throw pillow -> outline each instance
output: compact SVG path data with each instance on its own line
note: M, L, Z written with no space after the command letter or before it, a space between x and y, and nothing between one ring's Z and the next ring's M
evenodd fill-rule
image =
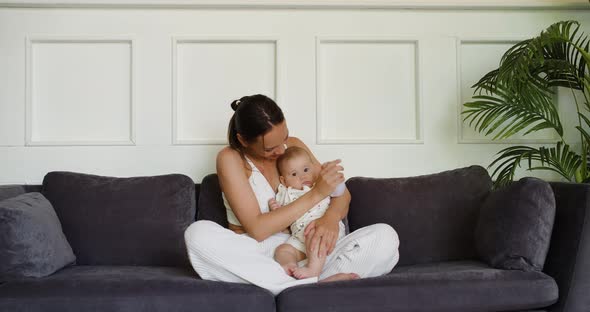
M47 276L74 262L76 258L62 230L61 224L50 202L40 193L35 192L22 194L18 196L0 201L0 281L12 278L33 277L42 277Z
M548 251L556 211L554 194L549 184L539 179L533 178L524 178L501 189L495 191L487 198L482 207L475 233L476 247L481 258L493 267L501 269L512 269L530 271L542 271Z

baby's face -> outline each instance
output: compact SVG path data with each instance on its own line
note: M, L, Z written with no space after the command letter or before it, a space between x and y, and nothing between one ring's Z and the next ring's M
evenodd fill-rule
M301 190L305 184L309 187L312 187L315 177L314 167L310 159L303 155L301 155L285 161L282 165L281 172L282 182L285 186L290 187Z

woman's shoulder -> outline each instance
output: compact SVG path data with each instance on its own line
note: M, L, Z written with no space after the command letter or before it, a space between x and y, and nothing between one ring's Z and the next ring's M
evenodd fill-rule
M228 146L226 146L219 151L217 155L217 159L216 159L218 170L221 166L221 168L229 166L232 167L238 164L242 164L242 157L238 151Z
M229 146L225 146L225 147L221 149L218 153L218 158L220 157L227 158L240 157L240 153L236 150L233 148Z

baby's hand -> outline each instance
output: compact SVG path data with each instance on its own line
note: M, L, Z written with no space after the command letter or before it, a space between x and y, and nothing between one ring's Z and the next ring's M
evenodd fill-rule
M274 198L271 198L268 203L269 207L271 211L275 210L281 207L278 203Z

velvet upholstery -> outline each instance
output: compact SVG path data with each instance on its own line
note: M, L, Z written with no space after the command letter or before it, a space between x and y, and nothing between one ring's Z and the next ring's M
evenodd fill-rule
M21 194L11 198L0 201L0 280L14 279L24 277L43 277L51 274L67 265L74 263L76 258L64 234L59 220L49 201L39 192Z
M64 232L74 251L80 265L144 265L189 266L184 239L184 230L194 221L195 207L194 183L188 176L177 174L147 177L117 178L67 172L49 172L43 180L43 193L53 205L63 227Z
M394 268L389 275L352 281L312 284L289 288L277 296L277 307L280 312L301 311L313 312L334 311L356 311L443 312L519 311L545 307L555 302L559 296L557 286L552 278L540 272L533 271L529 272L494 269L481 262L461 261L457 262L443 262L432 264L424 264Z
M18 196L19 195L26 193L26 191L24 185L1 185L0 188L0 201L3 200Z
M551 186L555 195L557 209L549 251L545 264L544 271L555 279L559 287L560 299L558 303L551 307L550 312L590 312L590 188L590 184L552 182Z
M403 265L458 260L477 259L473 238L473 234L481 204L491 190L491 180L486 170L478 165L429 175L403 178L375 178L355 177L348 180L347 184L352 196L348 218L351 231L374 223L387 223L397 231L400 239L400 260L398 265Z
M550 242L555 215L555 199L552 189L548 183L536 178L524 178L491 193L482 206L475 233L476 248L481 258L493 267L501 269L532 270L542 271L544 265Z
M221 193L218 176L215 174L209 174L202 179L201 184L201 191L199 196L198 207L197 220L207 220L215 222L228 229L228 223L227 216Z
M41 185L18 185L14 184L12 185L0 185L0 200L2 200L14 197L19 195L22 194L30 192L41 192Z
M588 268L590 264L590 184L551 183L555 195L557 208L550 247L543 272L555 279L559 288L559 301L549 307L555 298L554 288L542 273L534 271L527 272L492 269L483 263L467 262L439 262L409 266L398 266L387 276L363 280L303 286L287 290L276 298L278 305L275 310L271 295L264 290L249 285L233 284L199 280L191 268L135 267L100 267L81 266L67 267L47 277L36 279L29 278L16 281L0 282L0 311L233 311L294 311L307 301L313 302L324 311L373 311L369 307L376 311L420 311L424 307L432 308L439 301L442 308L455 304L455 311L590 312L590 276ZM532 294L522 287L523 279L537 294ZM257 290L257 292L242 292L242 286ZM514 293L523 295L517 307ZM132 273L128 271L136 268L150 273ZM22 186L21 192L34 191L28 186ZM402 303L408 303L407 309L398 310ZM196 284L180 283L189 279ZM520 306L524 301L528 301L527 308ZM4 186L0 186L0 198L2 197ZM480 308L484 307L496 306L500 309ZM249 301L245 298L256 298L256 302ZM321 292L315 291L316 287L323 288ZM320 309L307 306L312 311ZM441 311L437 305L435 311Z
M135 266L73 266L64 269L48 277L37 279L26 279L10 282L0 285L0 311L43 312L89 312L93 311L126 312L172 311L179 312L233 311L242 312L270 312L275 310L274 296L270 292L252 285L206 281L199 279L191 268Z

